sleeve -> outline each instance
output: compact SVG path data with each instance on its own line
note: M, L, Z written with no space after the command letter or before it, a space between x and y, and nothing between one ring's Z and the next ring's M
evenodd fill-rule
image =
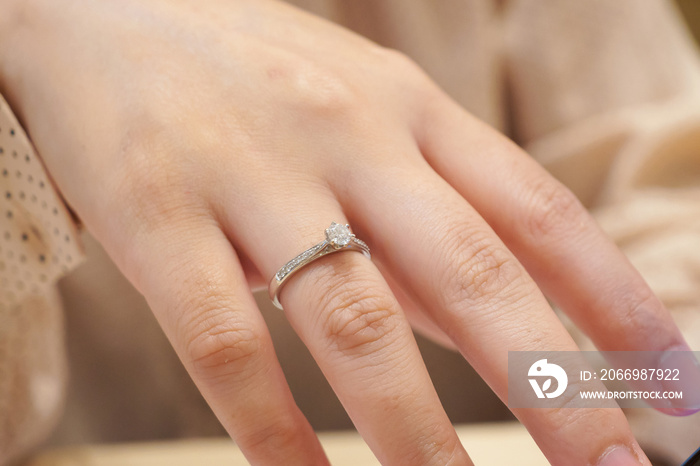
M58 418L65 388L66 366L61 305L55 286L57 280L76 266L84 258L76 224L33 148L6 101L0 95L0 466L24 454L46 437Z

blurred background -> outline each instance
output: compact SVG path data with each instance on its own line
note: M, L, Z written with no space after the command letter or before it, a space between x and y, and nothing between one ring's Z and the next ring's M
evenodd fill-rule
M696 40L700 40L700 3L696 0L675 0L678 6L690 28Z

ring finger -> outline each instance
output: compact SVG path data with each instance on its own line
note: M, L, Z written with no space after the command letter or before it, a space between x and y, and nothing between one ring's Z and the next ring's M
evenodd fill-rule
M409 326L395 298L375 266L360 254L342 252L319 259L303 267L284 286L280 293L280 300L291 323L311 352L361 434L383 464L418 464L422 465L471 464L469 459L441 405L421 358ZM332 221L346 223L341 209L329 191L325 191L321 196L300 194L288 198L294 200L294 216L281 207L272 206L265 209L256 209L252 220L256 228L239 231L233 222L228 224L230 233L266 276L273 276L282 265L303 251L322 240L324 230Z

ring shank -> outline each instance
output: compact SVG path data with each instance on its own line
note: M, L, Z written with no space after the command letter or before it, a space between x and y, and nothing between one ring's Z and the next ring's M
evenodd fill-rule
M337 252L348 251L355 251L363 253L368 259L372 259L368 245L353 236L348 244L345 246L338 248L333 245L327 240L321 242L301 253L285 264L273 277L270 282L268 290L270 299L277 308L283 309L279 299L279 294L282 286L289 278L306 265L326 255Z

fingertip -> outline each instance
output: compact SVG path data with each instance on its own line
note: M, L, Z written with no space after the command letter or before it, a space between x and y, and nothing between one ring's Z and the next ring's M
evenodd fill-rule
M625 446L621 445L616 445L605 451L596 464L596 466L639 466L643 464L636 456L636 455Z
M687 409L681 408L662 408L654 408L658 411L664 414L676 417L685 417L690 416L699 412L700 412L700 408Z

